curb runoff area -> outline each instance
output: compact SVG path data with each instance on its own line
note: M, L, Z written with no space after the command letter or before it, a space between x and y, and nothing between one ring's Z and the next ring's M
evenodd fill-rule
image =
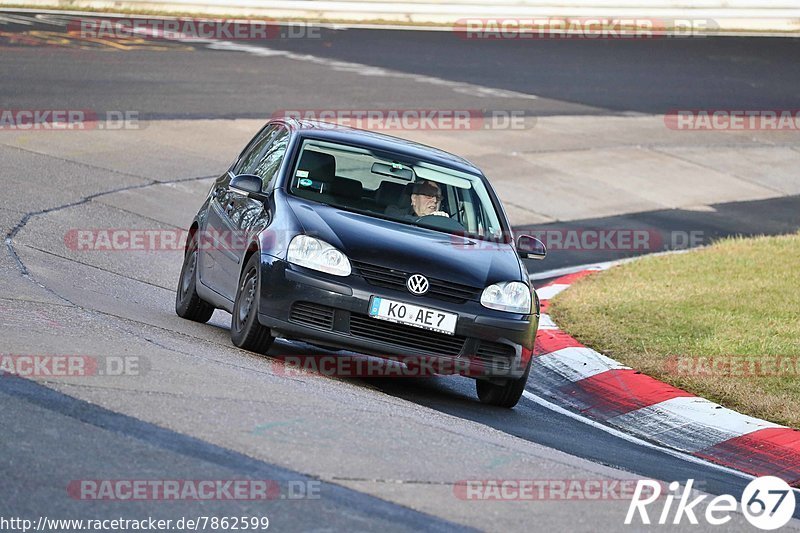
M556 402L602 423L652 442L728 467L756 476L775 476L794 486L800 486L800 431L739 413L645 375L585 346L558 328L547 313L549 301L580 278L607 269L611 265L596 265L560 277L537 289L543 306L535 354L537 363L532 370L532 380L538 383L544 394Z

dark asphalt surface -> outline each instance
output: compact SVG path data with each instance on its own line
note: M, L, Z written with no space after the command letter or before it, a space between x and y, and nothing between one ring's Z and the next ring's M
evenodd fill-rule
M344 531L435 531L472 530L336 485L322 482L214 445L149 424L64 395L27 380L3 376L0 380L1 418L4 432L0 445L0 474L4 480L4 496L0 501L0 516L26 518L35 521L44 513L48 518L93 519L141 519L148 517L176 522L182 518L198 520L202 517L265 517L282 531L321 531L332 527ZM126 501L80 500L75 491L71 500L64 499L64 489L72 483L82 481L89 470L102 479L130 480L157 479L210 480L266 480L281 493L268 491L275 499L255 501L237 500L185 501ZM21 424L23 420L36 421L32 424Z
M351 29L335 30L322 28L311 37L242 42L249 45L400 71L411 77L421 75L538 95L539 100L482 99L485 109L518 109L534 115L571 114L664 113L673 109L793 109L800 106L800 40L787 38L751 38L715 37L642 40L465 40L450 32ZM445 101L434 93L405 95L393 90L392 79L369 75L359 88L327 71L323 78L312 78L315 69L288 68L268 73L255 56L221 51L199 55L174 50L157 54L131 51L122 58L112 52L104 58L71 50L53 48L24 46L6 37L0 41L19 47L19 52L3 60L8 72L15 73L0 80L0 92L10 103L33 108L59 105L73 109L138 109L144 118L173 117L262 118L279 109L321 106L379 106L389 101L394 107L455 107L476 101L450 93ZM65 27L43 23L30 26L8 23L0 28L7 32L35 29L64 33ZM149 41L154 46L164 42Z
M562 101L561 107L533 108L537 114L570 113L564 102L597 107L600 114L619 112L663 113L674 108L794 108L800 101L800 66L797 61L800 50L800 40L792 39L712 37L641 40L466 40L447 32L416 32L413 36L401 31L358 30L336 31L322 31L322 40L281 40L270 46L341 60L350 61L522 92Z
M619 41L463 41L449 33L360 30L322 30L322 38L269 42L268 47L428 76L539 95L539 100L520 101L488 97L482 100L487 109L524 108L531 114L613 114L625 112L661 113L674 108L796 108L800 99L800 40L712 38L623 42ZM446 92L394 95L389 78L364 78L364 87L352 87L327 70L324 77L313 79L313 65L265 73L254 55L209 51L200 53L131 51L124 54L18 46L14 54L3 52L3 70L15 74L0 77L3 105L13 108L139 109L142 118L266 118L278 108L326 106L404 106L423 107L473 105L475 99ZM107 465L109 476L123 478L127 467L134 471L170 472L183 478L247 476L280 479L299 475L69 398L25 381L0 379L4 433L0 468L12 497L0 498L0 514L20 514L20 510L40 515L41 505L75 472L88 470L82 464ZM707 492L739 495L746 482L741 478L620 439L523 399L514 411L487 408L477 403L471 381L447 377L423 380L369 380L365 382L388 394L607 465L661 480L696 478ZM717 205L715 213L670 210L549 225L558 228L646 228L663 233L700 231L704 244L720 236L735 234L785 233L800 228L800 199L794 198ZM324 485L325 498L314 506L303 505L303 515L291 509L292 502L278 501L268 507L270 519L285 514L299 531L327 523L354 530L448 529L451 524L340 487ZM546 262L529 265L535 271L620 258L624 253L602 255L554 249ZM207 508L210 514L253 514L261 510L253 506L217 503ZM96 510L80 505L86 516L114 512L114 506ZM34 500L27 497L32 486L51 486ZM149 505L125 507L139 517ZM164 517L183 514L177 505L165 511ZM49 451L31 459L30 449ZM295 347L301 353L308 353L308 346ZM65 516L75 509L62 509Z
M516 231L536 234L543 233L543 240L547 240L548 232L554 232L553 243L557 246L565 239L569 232L604 231L629 231L646 232L650 245L638 250L578 250L564 246L560 248L550 248L546 261L525 261L530 274L555 269L615 260L651 253L708 245L722 238L734 236L778 235L796 232L800 227L800 195L763 200L713 204L714 211L692 211L681 209L659 210L608 217L517 227ZM562 240L554 240L561 235Z

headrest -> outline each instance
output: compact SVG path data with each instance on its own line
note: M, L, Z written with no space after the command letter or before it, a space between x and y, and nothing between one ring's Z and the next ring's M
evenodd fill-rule
M333 180L331 188L331 193L336 196L350 198L361 199L363 190L362 185L360 181L336 176Z
M303 170L309 173L308 177L312 179L327 182L331 182L335 176L336 170L336 164L334 156L330 154L308 150L304 150L300 162L298 166L298 170Z
M405 184L388 181L382 181L376 193L376 202L383 207L387 207L390 205L394 205L398 204L405 190Z

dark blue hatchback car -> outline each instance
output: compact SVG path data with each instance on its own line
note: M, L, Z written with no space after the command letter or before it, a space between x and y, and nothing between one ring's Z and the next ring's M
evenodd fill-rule
M454 362L453 371L476 379L478 397L483 403L511 407L518 402L528 378L540 307L521 258L544 258L544 245L533 237L521 235L515 240L501 204L483 173L465 160L436 149L389 136L317 122L289 120L272 120L256 135L224 175L217 179L192 223L176 298L176 312L184 318L205 323L217 308L231 312L231 339L236 346L265 354L276 337L300 340L324 347L386 357L398 357L410 364L424 360Z

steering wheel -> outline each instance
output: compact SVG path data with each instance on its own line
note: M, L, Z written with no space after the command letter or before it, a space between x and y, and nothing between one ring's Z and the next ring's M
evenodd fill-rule
M441 229L449 231L466 231L466 228L459 222L455 219L438 215L425 215L415 219L415 223L420 224L437 229Z

